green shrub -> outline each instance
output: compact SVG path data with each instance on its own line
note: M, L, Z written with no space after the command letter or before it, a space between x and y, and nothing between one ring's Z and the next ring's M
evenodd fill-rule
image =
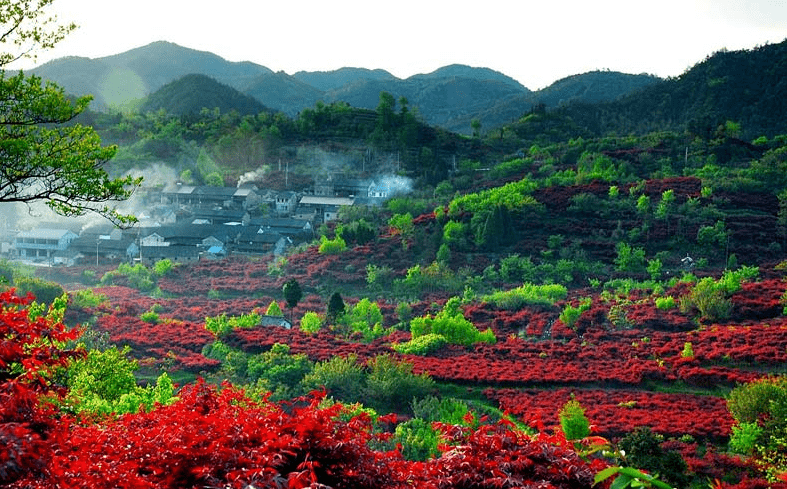
M639 427L622 438L618 444L618 448L625 453L627 465L645 470L653 474L657 474L672 487L689 487L690 478L686 473L688 466L678 451L670 450L664 450L661 445L663 439L660 435L654 434L648 427Z
M15 280L15 285L18 293L21 297L30 292L35 298L37 302L48 305L52 304L56 299L65 293L63 288L57 283L34 277L19 276Z
M315 312L307 311L303 316L300 323L300 330L308 334L313 334L319 331L322 324L322 320L320 316Z
M413 296L417 297L425 293L439 291L453 293L457 293L463 290L465 285L465 280L457 274L443 262L434 261L429 265L423 268L419 263L408 269L404 278L394 280L394 285L398 295Z
M312 371L313 364L305 354L290 354L290 346L276 342L269 351L249 356L246 371L246 377L249 382L256 382L258 387L262 386L272 393L272 400L288 399L301 394L300 385L305 376Z
M140 317L141 320L147 323L154 324L158 324L160 318L158 313L152 310L150 310L141 314Z
M225 312L218 316L205 318L205 329L214 334L215 337L220 338L225 336L235 329L244 328L251 328L258 325L261 318L259 314L252 312L253 313L243 314L239 316L227 316Z
M173 262L169 259L163 259L154 263L153 268L153 274L157 277L163 277L172 270L174 266Z
M414 416L425 420L429 422L439 422L451 425L467 425L467 416L469 412L468 405L463 401L451 398L438 398L434 396L427 396L423 398L414 400L411 404Z
M689 293L681 298L681 311L685 313L690 312L692 308L696 308L703 319L712 322L728 318L732 308L731 301L727 298L726 285L717 283L712 277L705 277L697 282Z
M393 281L393 269L388 266L379 266L372 264L367 264L366 269L366 281L370 288L380 291L388 289Z
M756 422L744 422L736 425L732 426L732 433L729 442L729 447L733 452L749 456L753 455L756 448L757 442L761 439L763 432L763 428L759 426Z
M347 246L345 240L341 236L337 236L332 240L323 235L320 239L320 243L318 250L319 254L328 254L326 255L338 254L346 250Z
M588 419L585 415L585 411L578 401L571 399L563 406L559 414L560 424L564 435L567 440L580 440L586 438L590 433L590 424Z
M392 349L400 354L427 355L442 348L442 347L448 343L446 339L442 335L433 333L428 333L417 337L412 338L411 340L403 343L395 343L391 345Z
M15 267L11 263L4 259L0 261L0 284L10 285L14 283Z
M138 367L137 361L128 358L130 347L119 349L114 346L103 351L90 350L85 358L72 361L65 373L66 385L68 391L62 403L64 409L79 413L88 412L99 414L117 414L137 412L142 407L149 411L157 404L168 404L175 401L173 383L166 373L159 375L155 386L139 387L134 374Z
M573 306L567 303L560 315L559 318L567 327L572 328L581 314L585 311L590 309L592 302L592 298L588 297L580 300L578 306Z
M674 297L670 296L664 297L655 297L655 303L656 307L661 310L668 310L676 307L677 305L676 301L675 301Z
M357 363L357 355L351 354L346 357L336 356L326 361L315 364L311 372L305 375L301 383L303 389L307 392L324 388L333 399L346 403L354 403L363 399L363 391L366 385L366 375L362 366Z
M785 438L787 431L787 376L779 375L766 377L737 387L730 392L727 402L729 411L735 422L731 439L731 448L743 451L754 445L753 456L764 466L769 477L773 478L787 470L787 442Z
M617 251L617 256L614 261L618 271L627 272L639 272L645 269L645 252L644 248L638 247L633 247L623 242L619 242L616 247Z
M429 315L412 319L410 323L410 329L413 339L430 333L442 336L448 343L468 346L481 341L494 343L494 334L483 334L470 321L465 318L460 308L460 302L457 297L453 297L446 302L443 309L434 316Z
M743 266L736 270L725 270L724 272L718 281L718 285L728 294L731 294L740 290L742 282L756 280L759 275L759 268L755 266Z
M406 460L415 461L425 461L434 457L439 454L438 446L440 438L438 434L433 428L432 423L420 418L413 418L397 425L392 441L400 445L402 455Z
M360 334L364 342L369 342L380 337L384 336L390 332L382 327L383 317L378 304L369 300L368 298L363 298L357 303L346 313L337 319L337 325L347 335L355 333Z
M75 307L84 309L87 308L95 308L101 305L109 305L109 298L104 294L97 294L91 289L81 289L76 291L69 293L71 304Z
M127 263L120 263L114 274L108 271L101 280L102 283L112 283L114 277L118 275L126 277L130 286L141 291L146 292L151 291L155 286L154 276L149 269L140 263L133 266Z
M492 304L499 308L509 310L516 310L528 305L553 305L558 301L567 298L567 289L564 285L557 284L535 285L531 283L526 283L519 287L505 291L498 291L484 297L483 300Z
M369 371L364 392L364 403L370 406L379 412L407 412L413 399L418 399L432 393L435 386L434 382L426 372L419 375L413 374L413 366L410 362L399 361L389 354L383 354L375 357L368 362Z
M265 313L268 316L283 316L283 314L279 305L276 301L271 301Z

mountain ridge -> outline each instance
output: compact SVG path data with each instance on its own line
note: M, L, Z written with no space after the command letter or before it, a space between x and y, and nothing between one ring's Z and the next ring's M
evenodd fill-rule
M92 94L94 98L91 108L101 111L123 107L150 95L168 83L191 74L203 74L256 99L269 108L293 116L321 100L328 102L341 100L360 108L376 108L380 91L388 91L398 98L405 97L428 123L459 133L470 133L470 120L478 117L486 129L509 121L488 110L504 101L525 97L518 105L526 109L535 102L526 97L542 92L533 92L509 76L488 68L451 64L431 72L400 79L383 69L351 68L346 67L326 72L299 72L289 75L252 62L230 62L213 53L196 50L165 41L157 41L124 52L100 58L69 57L53 60L29 71L60 84L67 93L78 95ZM616 92L610 95L613 99L621 94Z

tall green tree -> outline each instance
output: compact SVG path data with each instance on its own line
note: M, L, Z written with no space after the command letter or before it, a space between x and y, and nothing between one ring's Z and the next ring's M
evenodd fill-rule
M284 297L291 314L290 315L292 318L292 310L297 304L303 296L302 290L298 281L294 279L291 279L283 284L282 290Z
M92 97L81 97L72 102L58 85L21 72L12 76L5 72L6 65L21 58L34 58L36 50L52 47L74 28L74 24L58 25L57 18L45 12L54 0L42 0L32 3L25 0L0 0L0 93L0 202L44 202L55 211L66 216L82 215L92 211L108 218L117 224L127 224L135 220L134 216L120 214L111 203L127 199L142 180L129 176L118 178L111 177L103 167L114 155L117 149L113 146L104 147L93 128L73 123L74 118L86 108Z
M331 296L328 304L327 311L327 316L330 321L334 322L340 317L345 314L346 308L345 304L339 292L334 292Z

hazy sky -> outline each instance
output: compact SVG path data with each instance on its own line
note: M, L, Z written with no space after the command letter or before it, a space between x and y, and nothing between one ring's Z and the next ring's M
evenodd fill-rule
M787 38L787 0L580 0L472 0L398 0L392 3L372 0L228 0L213 3L196 0L57 0L54 6L61 21L75 21L80 27L53 50L40 53L37 64L56 58L70 55L94 58L114 54L163 39L190 48L211 52L231 61L249 61L284 72L331 70L347 66L385 69L401 79L454 63L491 68L512 77L530 89L542 88L563 77L598 69L674 77L721 48L733 50L780 42Z

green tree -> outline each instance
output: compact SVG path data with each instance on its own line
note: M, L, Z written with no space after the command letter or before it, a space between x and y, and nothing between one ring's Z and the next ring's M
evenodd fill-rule
M678 451L666 450L661 446L663 439L658 435L651 432L650 428L640 427L621 439L618 446L625 454L625 461L631 466L646 470L653 474L657 474L673 487L688 487L689 477L686 473L687 465Z
M312 334L318 332L322 324L322 320L320 316L315 312L311 311L307 311L302 317L300 325L300 330L308 334Z
M383 354L375 357L368 362L369 372L366 381L364 403L380 412L407 412L411 409L410 405L413 400L422 398L432 393L435 386L434 382L426 372L419 375L413 374L413 364L403 361L399 361L390 354Z
M290 279L282 285L282 290L286 303L292 314L292 309L296 306L302 297L303 293L299 283L294 279Z
M311 372L304 377L301 383L306 392L323 388L327 391L330 396L336 400L349 403L357 402L362 398L362 394L366 381L366 376L363 368L357 361L357 355L351 354L346 357L336 356L326 361L315 364Z
M638 247L633 247L624 242L619 242L616 247L617 251L617 257L615 258L615 262L618 271L629 272L638 272L645 269L645 252L644 248Z
M339 292L334 292L330 297L327 309L327 317L331 322L335 322L339 318L345 314L346 307L344 302Z
M406 250L408 247L408 241L412 236L414 231L413 216L408 212L404 214L395 214L389 219L388 224L392 230L401 236L402 247Z
M60 87L35 76L29 76L22 72L10 77L3 67L20 58L35 58L37 50L52 47L74 28L74 24L58 25L57 18L45 13L54 0L43 0L33 3L24 0L0 0L0 70L0 160L3 170L0 174L0 202L44 202L57 213L67 216L75 216L93 212L106 217L117 224L129 224L135 221L134 216L120 214L111 203L126 200L141 182L141 178L132 177L112 178L102 166L116 154L116 146L103 147L99 137L93 128L73 123L74 118L85 110L92 97L87 96L71 101Z
M482 125L480 120L477 118L475 118L471 120L471 125L473 137L477 138L480 137L481 133L481 129Z
M585 410L576 399L571 399L562 407L559 416L562 431L566 439L571 441L580 440L590 435L590 424L588 419L585 415Z
M271 301L267 309L265 314L268 316L283 316L281 309L278 303L274 300L275 301Z

